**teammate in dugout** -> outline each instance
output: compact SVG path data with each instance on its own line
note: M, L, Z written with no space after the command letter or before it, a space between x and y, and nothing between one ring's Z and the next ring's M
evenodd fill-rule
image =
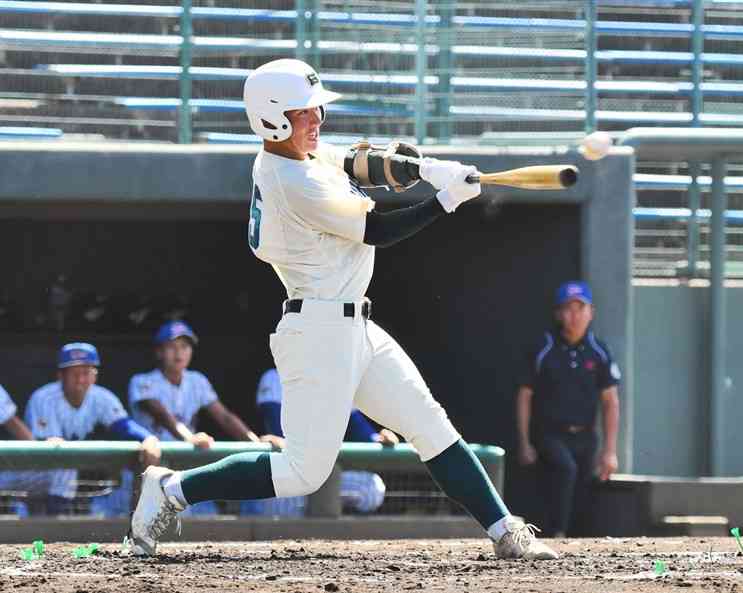
M140 461L146 466L159 463L161 455L158 438L130 418L119 399L109 390L96 384L100 359L96 347L87 343L71 343L62 347L58 356L58 381L47 384L37 389L31 396L26 407L25 418L35 439L55 442L85 440L102 428L108 436L123 440L136 440L141 442ZM50 482L48 490L47 512L54 514L69 509L69 503L76 493L77 469L32 472L38 476L46 476Z
M164 441L183 440L201 448L209 448L214 441L212 436L204 432L197 432L195 425L199 411L203 410L233 439L257 442L268 442L281 449L284 440L271 434L260 437L243 423L241 419L223 405L206 376L189 368L198 339L190 326L181 320L164 323L158 330L154 338L158 367L149 372L133 375L129 387L129 404L134 418Z
M17 407L5 389L0 385L0 428L4 429L8 434L18 440L33 440L33 435L27 426L17 415ZM0 471L0 490L20 490L27 489L33 484L33 480L28 480L32 472ZM25 503L19 501L11 501L10 506L11 512L24 516L29 515ZM0 468L8 467L0 461ZM0 439L4 436L0 432Z
M17 407L6 390L0 385L0 428L4 429L18 440L33 440L33 436L31 432L24 422L17 415Z
M373 200L358 188L382 168L390 185L407 171L388 158L378 159L360 146L351 155L320 143L320 128L326 116L326 105L341 95L325 90L316 71L299 60L281 59L260 66L245 81L244 98L251 129L265 140L254 164L249 243L256 257L272 265L287 291L282 318L269 341L283 387L282 423L287 443L281 453L241 453L205 466L181 472L151 467L144 474L142 492L129 527L134 554L155 554L157 540L180 511L197 502L219 499L253 499L305 495L317 490L330 475L353 407L412 442L437 484L476 519L493 541L496 557L555 558L557 554L536 538L535 528L511 515L482 467L432 395L413 362L395 340L370 319L371 304L365 296L373 271L375 248L391 245L411 236L480 193L480 186L465 181L477 169L457 162L424 159L418 173L439 192L417 205L383 213L376 210ZM394 145L384 155L398 151Z
M606 345L595 336L590 326L594 313L590 288L585 282L568 282L559 287L555 304L557 327L543 336L536 347L528 355L525 374L517 395L517 427L519 439L519 462L529 466L539 461L543 474L546 509L545 533L555 537L564 537L571 524L573 509L587 509L590 502L590 482L594 472L598 438L594 428L599 402L602 409L604 433L603 448L598 456L597 473L602 482L618 469L616 450L619 415L618 390L620 372Z

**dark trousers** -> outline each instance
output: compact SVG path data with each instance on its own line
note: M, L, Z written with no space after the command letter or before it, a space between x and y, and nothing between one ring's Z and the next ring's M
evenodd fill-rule
M540 435L535 439L535 447L538 453L543 476L544 530L546 536L553 536L556 532L567 533L571 527L574 516L573 510L577 508L579 513L588 512L590 508L590 488L594 467L594 461L597 445L597 436L593 430L588 429L574 434L567 432L547 432Z

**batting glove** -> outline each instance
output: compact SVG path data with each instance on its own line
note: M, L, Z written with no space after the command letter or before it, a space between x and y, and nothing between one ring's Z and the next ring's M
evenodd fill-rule
M443 189L451 183L463 165L456 161L441 160L433 158L424 158L420 161L419 168L419 174L421 178L429 183L436 189Z
M447 213L451 213L462 203L478 196L481 192L481 187L480 183L470 183L465 180L469 175L478 174L476 167L457 163L459 169L452 181L443 189L435 195Z

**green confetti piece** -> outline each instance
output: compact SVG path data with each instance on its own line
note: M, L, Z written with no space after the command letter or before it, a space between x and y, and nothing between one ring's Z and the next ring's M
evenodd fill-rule
M741 542L740 531L738 527L736 527L731 529L731 533L735 538L738 546L741 551L742 553L743 551L743 543Z
M35 560L36 556L33 549L31 548L26 548L21 551L21 555L22 559L29 561Z
M40 557L44 554L44 544L43 540L35 540L33 543L33 550L36 555Z
M99 548L99 544L95 543L91 543L86 546L81 546L74 549L72 553L75 558L86 558L96 553Z
M662 575L666 570L666 563L660 560L656 560L654 564L654 570L657 576L658 575Z

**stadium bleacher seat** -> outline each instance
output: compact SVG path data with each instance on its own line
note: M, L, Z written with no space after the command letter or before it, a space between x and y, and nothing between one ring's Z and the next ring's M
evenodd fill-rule
M328 112L346 115L369 117L392 116L411 116L410 112L405 109L399 109L394 106L384 106L380 107L368 105L335 103L330 103L328 107ZM121 97L113 98L114 103L133 110L151 110L170 111L179 108L182 101L178 98ZM244 112L245 107L242 100L191 99L190 105L194 112Z
M63 137L63 130L56 128L46 128L32 127L0 127L0 139L50 139Z

